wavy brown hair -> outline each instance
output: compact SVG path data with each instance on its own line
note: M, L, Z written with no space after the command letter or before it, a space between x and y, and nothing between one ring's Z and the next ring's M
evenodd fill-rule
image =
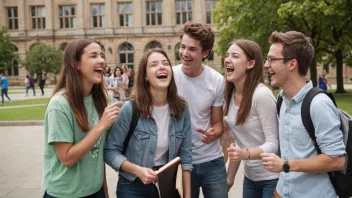
M131 97L135 99L137 106L140 111L140 113L143 117L148 118L152 116L153 99L150 91L150 87L149 82L145 80L147 75L147 69L148 59L151 54L155 53L159 53L165 56L171 68L171 63L167 55L163 50L158 48L153 48L155 49L151 49L144 54L140 61L138 70L134 79L134 85ZM178 95L177 89L172 68L171 69L172 76L170 83L168 87L167 100L169 106L170 112L170 116L178 118L182 115L187 105L185 100Z
M76 121L80 127L82 131L89 131L90 129L88 118L88 114L84 104L83 86L81 81L82 77L81 73L77 68L78 64L81 60L81 58L85 48L92 43L96 43L100 45L101 44L93 40L85 39L80 39L70 42L66 47L64 52L63 63L61 68L61 72L58 78L58 81L53 92L53 95L62 90L64 90L64 96L68 101L75 117ZM104 110L107 105L107 94L104 85L103 74L101 83L93 85L91 92L95 107L100 119L102 117Z
M247 75L246 79L244 83L243 92L243 96L239 108L237 115L236 121L236 125L243 124L246 120L250 112L251 108L253 95L255 90L259 83L263 83L263 64L264 66L263 58L263 54L261 49L259 45L253 41L242 39L231 41L231 45L235 44L242 49L248 61L255 60L255 65L251 68L246 71ZM236 89L234 83L227 81L226 82L224 94L225 106L225 110L224 115L227 115L229 110L229 103L230 105L232 95Z

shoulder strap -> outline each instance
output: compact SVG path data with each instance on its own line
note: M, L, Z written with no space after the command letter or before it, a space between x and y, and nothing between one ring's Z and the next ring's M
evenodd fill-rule
M129 141L137 125L139 117L139 111L137 107L136 103L134 99L132 99L130 100L132 107L132 119L131 121L129 130L127 135L123 143L123 147L122 154L125 154Z
M322 93L326 93L325 91L319 88L315 87L313 87L307 94L303 100L303 102L301 108L301 118L304 126L313 142L315 147L318 154L321 154L321 151L316 141L315 131L314 127L310 114L310 106L313 99L317 94Z

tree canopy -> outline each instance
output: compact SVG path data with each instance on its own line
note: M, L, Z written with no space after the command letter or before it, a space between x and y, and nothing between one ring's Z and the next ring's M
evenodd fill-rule
M41 74L42 72L58 74L60 70L61 66L62 56L62 52L58 49L57 49L53 46L43 43L45 42L40 42L40 43L36 45L27 53L25 58L22 62L22 64L28 71L32 73Z
M3 27L4 28L0 29L0 72L2 72L6 70L7 68L12 66L14 61L18 60L19 58L16 52L16 48L15 47L11 42L8 34L7 33L7 28Z
M247 38L256 41L263 49L265 54L268 50L269 45L268 38L273 31L279 31L283 32L291 30L300 31L312 38L312 43L315 48L316 52L315 58L310 68L311 79L316 86L317 76L316 63L324 57L333 56L335 60L337 69L337 92L344 92L342 78L342 60L337 54L341 51L343 55L351 51L351 45L352 35L350 31L351 27L352 11L352 4L350 0L319 0L315 1L307 0L284 1L280 0L260 0L256 1L244 0L220 0L215 10L214 15L216 21L219 21L218 26L220 30L220 38L218 51L221 55L225 53L231 40L235 38ZM348 60L347 54L344 58Z

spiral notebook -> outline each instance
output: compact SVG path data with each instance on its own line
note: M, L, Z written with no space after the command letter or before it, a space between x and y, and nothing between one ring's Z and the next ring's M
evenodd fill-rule
M180 157L177 157L162 167L157 171L156 172L158 176L158 180L156 183L156 185L159 191L160 198L183 198L183 192L182 171L182 167L180 163L181 161Z

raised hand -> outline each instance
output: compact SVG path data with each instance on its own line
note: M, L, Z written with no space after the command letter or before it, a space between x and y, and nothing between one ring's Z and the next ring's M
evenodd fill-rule
M231 143L229 148L227 149L229 158L231 159L229 160L236 161L241 161L243 158L242 153L242 149L235 143Z
M203 134L201 138L201 141L204 143L208 144L214 141L218 138L214 129L213 128L209 128L209 129L205 131L205 130L198 128L194 129L198 132Z
M121 109L117 106L124 103L120 101L118 101L114 103L105 108L104 112L101 119L100 118L100 123L105 129L111 126L118 116L120 110Z

